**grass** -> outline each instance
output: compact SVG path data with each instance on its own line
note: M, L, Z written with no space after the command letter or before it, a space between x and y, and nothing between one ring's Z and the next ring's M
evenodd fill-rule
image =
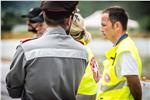
M6 40L9 39L21 39L30 38L34 35L32 33L28 32L22 32L14 33L6 32L8 33L3 33L1 34L1 38Z

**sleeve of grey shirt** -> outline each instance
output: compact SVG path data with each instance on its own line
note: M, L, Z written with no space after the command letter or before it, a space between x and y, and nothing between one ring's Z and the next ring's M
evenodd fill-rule
M21 96L23 89L25 74L25 68L24 70L26 61L24 55L24 53L22 47L18 46L17 49L16 53L15 54L12 62L10 66L10 70L6 77L7 91L8 89L9 95L13 98L17 98L21 97Z

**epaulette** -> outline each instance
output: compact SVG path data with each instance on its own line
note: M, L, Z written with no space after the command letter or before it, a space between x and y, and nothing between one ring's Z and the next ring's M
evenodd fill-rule
M34 39L31 38L26 39L22 40L19 42L24 43L26 42Z

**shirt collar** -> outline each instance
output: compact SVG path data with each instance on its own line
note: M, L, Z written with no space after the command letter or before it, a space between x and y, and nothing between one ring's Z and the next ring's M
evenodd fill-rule
M54 34L67 35L65 31L62 27L48 27L44 33L43 35L49 35Z
M128 34L123 34L125 35L122 35L118 41L117 40L116 44L113 45L115 46L121 42L123 40L128 37Z

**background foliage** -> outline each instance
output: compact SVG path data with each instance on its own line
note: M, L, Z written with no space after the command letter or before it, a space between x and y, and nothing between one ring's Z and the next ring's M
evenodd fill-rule
M137 20L140 24L140 31L145 32L150 31L150 12L149 14L150 8L150 2L146 1L80 1L79 5L80 13L84 16L82 17L86 17L93 13L97 10L101 10L109 6L112 6L117 5L121 6L126 9L129 14L131 19ZM40 1L1 1L1 19L2 17L1 23L2 33L6 32L11 30L13 26L18 24L25 23L25 20L20 17L21 15L27 13L30 8L35 7L39 7L40 5Z

